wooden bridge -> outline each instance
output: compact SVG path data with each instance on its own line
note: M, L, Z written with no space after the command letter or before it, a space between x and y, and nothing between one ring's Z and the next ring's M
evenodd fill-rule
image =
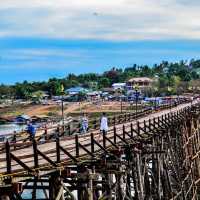
M163 200L167 199L176 200L198 200L200 197L200 140L199 124L200 106L195 100L193 104L190 102L163 108L156 112L149 110L139 114L138 116L126 115L119 121L114 119L112 125L107 133L100 134L98 130L94 130L84 135L79 135L65 136L62 131L57 131L54 136L45 141L35 140L28 142L21 142L11 143L7 142L1 146L0 157L0 196L6 195L13 199L28 199L22 196L24 190L31 190L31 196L29 199L37 199L37 191L42 191L44 199L93 200L103 199L130 200Z

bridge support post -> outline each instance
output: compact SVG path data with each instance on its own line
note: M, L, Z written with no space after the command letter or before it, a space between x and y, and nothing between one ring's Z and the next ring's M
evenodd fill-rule
M37 177L34 177L33 186L32 195L32 199L35 200L37 199Z
M12 191L13 193L12 188L11 186L2 186L4 187L0 187L0 199L6 199L10 200L12 197Z
M111 174L107 172L106 171L103 175L102 173L102 191L104 198L105 196L107 200L112 200L112 186L111 188L112 182L112 174Z
M120 200L123 199L122 188L121 189L122 183L122 178L120 173L116 174L117 189L116 190L116 200Z
M85 177L88 173L85 168L84 166L78 165L77 168L77 174L78 178L77 187L77 198L78 200L82 200L89 199L88 190L86 188L86 184L84 183L86 178L87 177Z
M93 200L94 198L93 193L94 195L93 188L93 174L91 169L88 169L88 174L89 172L88 177L89 175L89 179L88 183L89 181L88 186L88 200Z
M10 149L10 145L8 141L7 140L5 147L6 145L6 155L7 169L7 174L10 174L11 172L11 158Z
M136 158L135 160L136 154L134 154L135 158L134 156L132 167L132 175L133 179L134 191L134 198L135 200L139 200L138 191L139 191L137 181L138 183L137 178L137 173L135 169L137 168L135 168L136 162Z
M20 191L21 193L22 191L22 184L18 183L14 183L8 184L5 182L6 185L0 186L0 199L12 200L13 199L18 199ZM20 199L22 198L19 198L19 200Z
M51 175L49 179L49 199L56 200L64 200L63 185L61 178L59 173L55 173Z

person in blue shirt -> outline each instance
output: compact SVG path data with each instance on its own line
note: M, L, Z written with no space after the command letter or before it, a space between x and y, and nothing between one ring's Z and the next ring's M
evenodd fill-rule
M29 133L31 141L33 139L34 139L36 133L36 129L35 126L30 122L32 121L28 121L27 128L27 132Z

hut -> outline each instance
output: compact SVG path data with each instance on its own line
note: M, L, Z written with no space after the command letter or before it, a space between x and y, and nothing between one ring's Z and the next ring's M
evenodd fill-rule
M31 118L27 115L20 115L15 118L15 122L21 124L26 124Z

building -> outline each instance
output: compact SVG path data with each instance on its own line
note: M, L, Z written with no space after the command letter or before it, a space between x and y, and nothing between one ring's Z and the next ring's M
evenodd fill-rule
M49 116L45 115L35 115L31 117L31 121L34 123L40 123L47 122L49 118Z
M112 86L113 89L116 90L124 90L126 85L126 83L113 83Z
M85 93L90 92L88 90L82 87L74 87L70 88L64 91L68 94L71 95L76 95L80 93Z
M128 90L132 90L135 88L133 87L137 85L140 90L147 89L145 88L149 88L153 85L151 84L155 81L153 79L146 77L137 77L129 79L126 83L126 87Z
M49 97L48 92L42 91L38 90L40 91L37 91L33 93L32 94L32 99L33 103L37 103L35 104L42 103L44 105L48 105L48 99Z
M33 93L32 94L32 99L36 99L39 100L44 99L48 99L49 97L49 95L47 91L43 91L39 90Z
M30 120L32 119L27 115L20 115L15 118L15 123L21 124L25 124Z
M113 94L115 93L115 90L111 87L107 87L109 88L102 88L102 92L104 93Z
M87 95L87 99L93 101L100 99L101 95L101 92L99 91L91 91L93 92L88 92Z

